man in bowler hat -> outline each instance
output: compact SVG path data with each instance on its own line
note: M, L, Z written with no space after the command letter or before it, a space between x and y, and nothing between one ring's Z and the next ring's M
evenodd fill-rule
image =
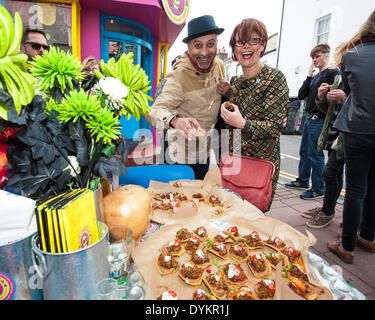
M161 142L162 152L168 164L187 164L193 168L196 179L203 179L209 167L209 158L211 146L207 137L217 121L221 102L222 82L218 81L223 75L223 62L215 58L217 53L217 37L225 30L217 27L213 17L209 15L204 15L191 20L188 24L188 35L182 41L187 44L187 51L173 64L173 71L166 75L166 82L160 95L156 98L146 119L153 127L164 129L167 134L162 136L163 141Z

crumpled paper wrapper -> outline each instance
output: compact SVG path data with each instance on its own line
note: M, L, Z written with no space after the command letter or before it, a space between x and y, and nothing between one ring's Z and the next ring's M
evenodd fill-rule
M0 190L0 245L2 245L14 242L31 234L37 230L36 219L34 214L34 210L36 203L35 201L29 198L12 193L2 190Z
M221 175L218 166L212 166L203 180L187 180L183 179L166 183L151 180L148 189L152 196L160 193L165 194L170 192L175 193L185 194L188 198L192 200L181 203L177 206L174 206L173 210L165 210L158 208L154 209L151 220L163 224L172 224L191 217L205 215L203 216L214 218L225 215L232 214L233 211L245 206L256 215L263 215L263 213L249 203L245 203L235 193L229 192L221 186ZM218 196L223 204L222 208L218 206L213 206L208 203L208 198L212 195ZM191 198L194 193L201 193L204 197L206 201L200 201Z
M263 240L267 240L269 236L276 236L285 241L287 245L301 251L302 259L306 267L309 281L313 284L324 289L324 293L319 295L318 299L327 300L331 300L334 298L328 288L323 288L318 279L309 267L306 256L306 252L309 247L315 244L316 238L311 234L304 235L290 226L278 220L251 212L248 213L245 208L251 209L251 205L244 205L241 209L222 216L213 218L209 215L202 213L186 219L174 220L173 224L164 225L144 242L135 248L133 258L137 268L142 274L147 285L146 299L151 300L155 299L166 289L175 291L180 300L192 300L192 295L196 288L185 283L176 273L168 276L161 276L156 269L156 262L163 245L175 239L176 232L182 227L186 227L190 232L203 225L208 231L210 239L221 231L233 226L237 226L241 235L246 235L253 231L257 231ZM277 270L273 270L272 275L268 278L275 281L276 285L276 289L274 299L279 300L303 300L303 298L294 293L288 286L288 280L281 277L281 262ZM209 253L211 257L216 259L216 264L209 267L213 274L227 263L234 262L230 259L223 260ZM241 265L249 279L249 287L253 289L256 282L260 281L260 279L255 278L245 262L244 261ZM261 252L269 253L274 251L271 248L265 247L261 249L251 250L252 253ZM189 260L190 255L186 252L183 256L176 259L182 264ZM207 290L208 288L202 283L199 287ZM208 275L205 270L204 276Z

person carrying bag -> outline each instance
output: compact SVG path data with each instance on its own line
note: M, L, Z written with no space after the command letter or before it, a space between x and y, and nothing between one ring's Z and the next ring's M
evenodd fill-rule
M244 74L236 78L231 86L228 82L217 87L221 94L228 96L231 109L227 108L228 102L221 105L220 116L226 124L227 128L232 129L233 143L227 151L237 154L241 154L241 160L237 157L231 157L241 164L239 172L231 175L223 172L223 186L232 184L229 189L240 191L244 199L248 199L253 204L260 207L263 212L267 212L270 208L276 190L280 167L280 145L279 138L282 131L287 108L289 101L289 91L285 77L281 71L263 64L260 60L263 55L267 45L268 34L265 26L261 21L254 19L245 19L236 26L233 32L229 43L232 49L232 59L239 62ZM222 151L221 166L222 172L226 166L227 155ZM267 192L263 193L268 187L270 179L272 185L270 198ZM252 199L256 194L262 201ZM249 161L248 157L254 159Z

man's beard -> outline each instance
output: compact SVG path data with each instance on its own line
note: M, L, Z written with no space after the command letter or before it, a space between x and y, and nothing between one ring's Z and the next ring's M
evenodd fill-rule
M213 54L209 54L205 56L201 55L199 55L195 56L196 65L200 68L203 69L207 69L209 68L214 57L214 55ZM204 61L201 60L204 59Z

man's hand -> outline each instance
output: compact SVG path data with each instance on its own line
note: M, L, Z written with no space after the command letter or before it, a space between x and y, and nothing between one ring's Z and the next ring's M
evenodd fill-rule
M331 87L332 86L326 83L322 83L318 89L318 95L317 95L319 100L322 101L324 100L324 97L326 93L330 90Z
M308 72L308 76L311 77L312 77L315 70L314 71L315 66L314 68L314 63L312 63L309 68Z
M177 117L171 123L172 127L176 129L181 131L186 139L190 140L195 137L197 132L200 128L200 126L197 120L193 118L189 118Z
M239 107L234 104L232 104L234 111L229 111L222 103L221 107L220 114L223 120L228 124L233 127L241 129L245 126L246 122L246 121L242 116L238 108Z
M340 89L336 89L329 91L327 94L327 98L331 101L339 102L344 101L345 101L347 97L344 91Z
M223 80L220 80L217 84L217 90L218 94L219 94L223 96L227 96L227 95L229 92L230 88L230 84L227 82Z

